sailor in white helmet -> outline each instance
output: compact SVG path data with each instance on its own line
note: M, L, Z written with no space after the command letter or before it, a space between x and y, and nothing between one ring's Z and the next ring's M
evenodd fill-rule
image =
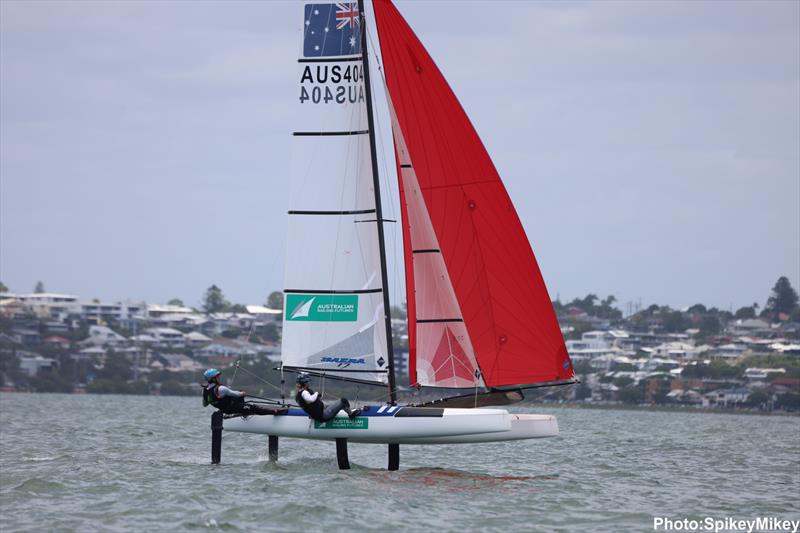
M314 420L320 422L325 422L333 419L340 410L344 410L352 420L361 413L360 409L351 410L348 399L344 398L325 406L321 399L321 394L310 389L309 384L311 380L310 376L306 373L299 373L296 379L296 383L297 393L295 399L299 406Z

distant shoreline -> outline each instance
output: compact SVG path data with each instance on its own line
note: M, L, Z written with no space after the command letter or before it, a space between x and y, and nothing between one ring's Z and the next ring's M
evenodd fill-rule
M682 407L657 405L640 405L600 403L556 403L532 401L524 401L511 406L517 406L564 409L589 410L607 410L654 412L668 412L698 414L731 414L740 415L800 417L800 412L774 411L761 411L749 409L725 409ZM90 393L82 392L62 393L0 390L0 394L28 394L35 395L42 394L107 396L174 397L190 398L195 395L181 395L167 394L163 395L151 394ZM502 408L507 406L497 406Z
M800 416L800 412L774 411L761 411L749 409L725 409L705 408L666 406L656 406L621 404L590 404L568 403L548 403L531 401L533 402L523 402L517 405L524 405L541 407L546 408L559 408L597 410L610 410L672 412L697 414L738 414L768 416L783 416L796 417Z

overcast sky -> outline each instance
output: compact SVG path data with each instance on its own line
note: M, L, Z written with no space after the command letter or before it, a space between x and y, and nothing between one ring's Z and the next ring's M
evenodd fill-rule
M758 2L522 2L396 2L456 92L489 150L523 221L552 297L566 300L592 292L628 300L684 307L698 302L726 308L765 302L771 287L781 274L800 287L800 1ZM54 2L0 1L0 280L14 292L29 292L40 279L48 290L112 300L131 298L160 302L176 297L197 306L206 288L214 282L236 303L261 303L270 291L282 288L292 120L289 103L295 96L302 4L281 2ZM402 293L401 260L390 259L393 292Z

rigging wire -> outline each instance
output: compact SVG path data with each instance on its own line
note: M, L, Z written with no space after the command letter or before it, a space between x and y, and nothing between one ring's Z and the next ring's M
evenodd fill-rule
M241 358L240 359L236 361L235 365L234 372L229 383L231 387L232 385L233 387L234 382L240 366Z
M241 370L246 373L257 379L263 383L278 390L281 390L280 387L276 386L260 376L250 371L244 367L241 367ZM238 361L237 363L237 368L239 368Z

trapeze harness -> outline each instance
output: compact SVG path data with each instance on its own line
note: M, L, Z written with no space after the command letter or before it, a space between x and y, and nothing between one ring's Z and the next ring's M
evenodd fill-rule
M203 396L203 406L210 405L226 413L233 411L240 411L244 406L243 398L232 397L228 396L220 397L218 395L218 390L219 384L209 384L204 387Z
M324 405L318 394L316 401L310 403L305 400L302 395L303 390L308 390L309 394L314 394L310 389L304 389L297 392L295 399L299 406L313 419L317 421L323 421L324 417Z

